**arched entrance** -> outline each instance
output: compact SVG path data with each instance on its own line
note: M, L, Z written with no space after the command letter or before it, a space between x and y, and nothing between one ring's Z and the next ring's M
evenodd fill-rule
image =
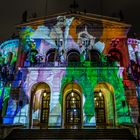
M63 92L64 93L63 96L63 110L64 126L66 128L81 128L82 124L82 102L81 93L81 89L79 85L75 83L71 83L67 85L66 85Z
M30 108L29 123L29 127L43 127L47 128L48 126L49 116L50 100L50 89L49 85L43 82L39 82L41 83L38 83L32 86L31 93L30 104Z
M114 126L115 124L115 111L114 90L112 86L108 83L104 82L101 82L97 84L94 89L94 105L95 109L96 125L97 127L108 126Z

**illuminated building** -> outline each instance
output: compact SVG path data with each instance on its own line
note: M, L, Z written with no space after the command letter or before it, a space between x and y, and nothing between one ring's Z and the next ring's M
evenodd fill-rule
M0 45L0 50L1 56L0 60L1 72L1 87L0 91L1 97L1 106L3 122L10 124L21 123L29 127L45 127L76 128L107 125L105 126L116 126L125 123L129 124L138 122L139 113L140 71L140 40L128 39L127 34L131 26L128 24L120 22L118 19L100 16L92 14L77 13L60 13L62 14L50 16L43 18L33 19L16 27L19 33L19 39L11 40L5 42Z

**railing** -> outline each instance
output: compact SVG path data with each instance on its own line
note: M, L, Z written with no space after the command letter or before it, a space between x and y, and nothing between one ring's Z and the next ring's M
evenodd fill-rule
M57 62L45 62L47 63L43 62L41 63L37 63L31 64L29 63L24 65L25 69L27 67L90 67L88 66L93 67L115 67L113 66L117 67L114 63L102 62L98 63L90 62L63 62L65 63Z

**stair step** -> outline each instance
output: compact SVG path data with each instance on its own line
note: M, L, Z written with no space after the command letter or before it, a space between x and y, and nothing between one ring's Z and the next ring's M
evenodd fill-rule
M27 139L25 140L32 139L120 139L135 140L134 136L133 136L129 130L130 129L14 129L7 137L6 139L8 140Z

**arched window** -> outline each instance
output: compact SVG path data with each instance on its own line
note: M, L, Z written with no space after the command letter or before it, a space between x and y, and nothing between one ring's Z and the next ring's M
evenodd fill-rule
M108 54L109 54L108 59L109 62L115 62L115 61L119 63L117 64L123 66L123 62L121 52L119 50L115 49L111 49Z
M31 49L31 50L27 52L27 59L30 61L31 65L31 66L35 64L37 64L37 59L36 55L38 54L38 50L34 49Z
M51 49L47 52L46 57L46 62L54 62L55 61L56 49Z
M100 52L97 50L92 49L91 51L90 49L89 55L90 61L94 63L99 63L100 61Z
M69 51L68 50L67 57L67 62L80 62L80 55L79 51L78 51L74 49L73 49Z

